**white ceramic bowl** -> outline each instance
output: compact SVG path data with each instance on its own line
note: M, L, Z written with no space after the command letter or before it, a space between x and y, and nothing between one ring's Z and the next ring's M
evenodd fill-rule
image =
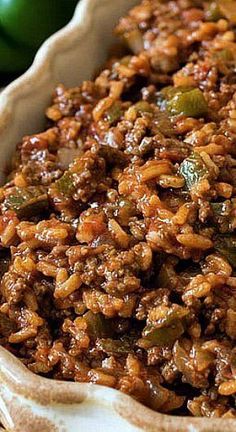
M154 412L125 395L115 390L96 385L54 381L42 378L31 373L15 358L4 349L0 347L0 419L6 429L13 432L138 432L142 431L159 432L236 432L236 420L184 418L162 415ZM24 135L41 131L44 126L44 111L50 100L51 94L57 83L62 82L67 86L73 86L91 77L96 68L103 63L112 40L112 30L119 17L139 0L82 0L77 7L74 17L69 25L47 40L40 49L31 68L22 76L4 90L0 96L0 140L1 144L0 161L0 179L3 180L6 166L18 142Z

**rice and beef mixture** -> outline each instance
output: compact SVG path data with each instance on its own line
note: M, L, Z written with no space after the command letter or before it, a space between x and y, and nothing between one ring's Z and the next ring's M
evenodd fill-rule
M159 412L199 416L236 417L236 409L236 204L236 42L235 38L236 2L229 0L218 1L178 0L172 1L144 0L119 21L116 32L124 46L111 56L104 69L93 81L86 81L79 87L67 89L60 85L56 88L51 106L47 109L48 127L44 132L24 138L18 146L6 184L0 190L1 287L0 320L1 344L18 357L31 371L51 378L96 383L118 389Z

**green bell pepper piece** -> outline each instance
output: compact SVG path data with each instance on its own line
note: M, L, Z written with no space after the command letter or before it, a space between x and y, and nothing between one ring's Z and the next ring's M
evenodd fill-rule
M142 334L142 338L138 341L138 345L143 348L147 349L153 346L166 346L171 345L184 333L185 329L185 318L189 314L189 310L182 306L174 305L170 308L164 308L167 309L161 312L163 316L159 318L156 322L149 323L143 330Z
M139 346L146 349L150 348L154 346L167 346L172 345L184 332L184 327L180 319L175 319L170 325L160 328L156 328L155 325L149 324L143 331L143 337L139 341Z
M198 183L201 179L206 178L208 177L209 173L207 168L199 153L195 152L197 153L193 153L181 163L179 170L179 173L184 177L186 185L189 190Z
M106 112L106 117L108 121L110 124L111 125L115 123L119 120L123 113L122 109L121 102L117 101L118 102L114 102L114 103Z
M135 109L138 114L147 113L153 113L153 110L150 104L146 101L142 100L142 101L137 102L134 106Z
M170 115L183 115L196 118L204 116L208 110L208 106L206 101L204 95L200 89L194 87L186 86L172 87L174 86L167 86L160 91L157 96L157 104L160 108L168 111Z
M55 186L57 189L59 193L66 197L71 197L75 191L74 181L73 178L73 174L68 170L69 171L65 171L63 175L55 182Z
M6 197L3 203L3 209L9 209L14 210L19 218L23 218L30 217L34 216L38 214L42 211L47 210L49 205L47 196L46 192L44 188L40 186L39 187L35 186L30 186L26 188L21 188L17 187Z
M99 339L96 344L97 348L105 352L110 355L114 355L115 354L120 355L124 354L128 354L133 351L131 350L133 349L131 339L129 340L124 338L124 339L119 340L108 338L106 339Z
M184 91L181 90L176 92L176 93L167 103L167 108L171 115L184 115L190 117L198 118L204 116L208 110L208 106L204 96L201 90L196 88L190 90Z
M207 7L205 15L206 15L206 19L209 21L217 22L219 19L223 18L223 15L219 6L216 1L212 1Z

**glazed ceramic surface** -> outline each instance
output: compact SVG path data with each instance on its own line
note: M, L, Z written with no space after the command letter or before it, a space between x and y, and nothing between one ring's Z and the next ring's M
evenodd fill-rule
M97 385L55 381L36 376L29 371L14 357L0 346L0 421L9 432L139 432L143 431L156 432L236 432L236 421L232 420L173 417L156 413L123 394L115 390ZM51 93L56 85L61 82L68 86L73 86L92 76L94 72L103 62L112 43L112 30L119 17L139 0L81 0L70 24L47 40L38 52L33 65L28 72L5 89L0 96L0 140L1 144L0 161L0 180L4 181L4 174L9 160L14 151L16 145L24 135L41 131L45 126L44 111L50 100Z

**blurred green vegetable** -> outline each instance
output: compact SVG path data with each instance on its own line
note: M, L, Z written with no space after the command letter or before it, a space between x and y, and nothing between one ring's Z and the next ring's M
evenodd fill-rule
M48 209L48 199L47 194L44 188L40 186L31 186L24 188L15 188L13 192L6 197L3 203L4 209L10 209L15 211L18 217L23 218L27 217L31 217L43 211Z
M22 71L30 65L36 51L45 39L65 25L69 21L73 13L78 0L0 0L0 72L13 72Z
M33 60L34 56L34 51L30 48L23 48L13 43L6 38L4 34L0 31L0 72L8 73L8 72L12 73L25 70L30 64Z
M231 50L227 49L221 49L223 50L215 51L212 57L216 60L223 62L230 62L234 60L233 54Z
M153 110L150 104L146 101L142 100L142 101L137 102L134 107L136 111L138 114L145 113L153 113Z
M213 1L208 4L210 5L207 5L206 14L206 18L208 21L212 21L215 22L224 17L221 10L217 2L215 1Z

